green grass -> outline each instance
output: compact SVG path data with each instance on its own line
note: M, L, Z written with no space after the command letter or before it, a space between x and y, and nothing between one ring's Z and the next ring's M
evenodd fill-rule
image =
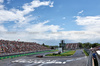
M0 60L4 59L11 58L11 59L17 57L30 55L38 54L42 53L51 52L59 51L57 50L51 50L47 51L44 51L31 53L22 54L9 56L1 57L0 56Z
M71 51L67 51L65 52L60 54L56 54L54 55L53 53L45 55L48 56L70 56L74 54L76 52L73 50L69 50Z
M89 55L84 49L83 52L84 52L86 56L90 56Z

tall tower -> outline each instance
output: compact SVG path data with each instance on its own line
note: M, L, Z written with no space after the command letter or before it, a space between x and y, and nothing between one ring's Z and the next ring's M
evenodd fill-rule
M60 44L59 42L59 47L62 48L62 51L65 50L65 41L63 40L62 39Z

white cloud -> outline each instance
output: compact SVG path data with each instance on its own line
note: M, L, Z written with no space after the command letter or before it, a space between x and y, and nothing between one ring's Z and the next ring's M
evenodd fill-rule
M79 16L75 17L78 19L76 19L77 25L83 25L85 30L90 31L100 31L99 29L100 27L100 16L88 16L84 17Z
M38 41L39 39L48 41L49 40L60 40L64 39L66 40L70 40L74 42L80 42L78 41L85 42L89 41L91 42L100 40L100 33L98 32L100 27L99 24L100 26L100 16L89 16L83 17L79 16L75 17L78 19L76 19L77 25L81 25L84 26L84 31L66 31L58 32L58 30L62 30L63 29L59 27L61 26L55 25L48 25L46 24L50 21L48 20L40 23L34 24L29 23L30 21L35 22L31 20L37 19L35 17L29 14L31 12L35 10L35 8L42 6L46 6L53 7L54 2L49 1L45 1L41 2L38 0L33 0L32 2L25 4L22 6L23 10L15 9L14 8L12 9L6 10L4 9L4 5L0 5L0 40L1 39L16 40L21 39L23 41L33 41L40 42ZM20 27L21 28L27 32L23 32L9 33L10 32L7 33L8 30L2 25L1 24L5 23L6 22L10 22L8 21L13 21L17 24L14 25L15 29L16 27ZM80 14L84 11L82 9L82 11L78 13ZM0 0L1 3L3 3L3 0ZM66 19L66 17L61 18L64 19ZM48 32L52 32L53 33L48 33ZM45 42L43 41L42 41L43 43ZM4 32L5 31L7 32ZM97 32L94 32L95 31ZM23 28L24 27L24 29Z
M34 16L30 15L30 12L34 11L36 7L37 8L41 6L46 6L53 7L54 2L49 1L45 1L41 2L38 0L33 0L32 2L28 3L27 3L22 6L23 10L15 9L13 8L8 10L4 9L5 7L1 4L5 1L4 0L0 0L0 34L0 39L15 40L21 39L19 40L24 41L34 41L39 42L39 40L47 40L45 41L52 40L62 40L62 39L71 41L76 42L90 42L88 41L92 42L99 41L100 39L100 35L99 31L100 25L100 16L89 16L83 17L79 16L75 17L78 19L76 19L77 25L81 25L84 26L84 31L66 31L58 32L58 30L62 30L63 29L59 27L61 26L55 25L48 25L46 24L50 21L48 20L40 23L34 24L28 23L31 21L37 19ZM23 30L26 30L22 32L11 33L7 32L8 30L2 25L1 24L6 23L4 22L8 22L10 21L14 21L14 23L17 23L12 27L19 27ZM79 14L83 13L83 10L78 13ZM64 19L66 19L66 17L61 18ZM7 2L9 3L10 0ZM40 41L43 42L44 44L44 41ZM51 44L53 43L51 42L50 42ZM97 32L94 32L95 31ZM49 33L50 32L52 33Z
M57 32L58 30L62 30L63 29L59 27L61 26L55 25L44 25L50 21L48 20L46 21L45 21L42 23L34 24L27 28L26 27L26 31L31 32L44 32L48 31Z
M30 19L26 17L28 16L24 16L35 10L35 8L42 6L47 6L51 5L52 2L48 1L45 1L41 2L38 0L33 0L32 2L24 4L22 7L24 10L15 9L13 8L8 10L2 9L5 7L0 5L0 10L1 8L0 13L0 23L4 23L6 21L13 21L17 24L22 24L20 25L25 24L26 24L26 20L28 19L28 20ZM2 1L1 0L1 2L2 2ZM33 16L32 15L32 17L33 17Z
M53 6L54 2L50 2L52 3L48 6L53 7L55 6Z
M5 0L0 0L0 3L3 3L4 1Z
M0 20L1 22L8 21L14 21L19 20L23 20L23 15L19 14L18 15L18 11L15 13L11 11L4 10L0 10Z
M4 5L1 4L5 1L4 0L0 0L0 10L3 9L4 9Z
M4 5L0 5L0 10L3 9L4 9Z
M44 42L43 40L47 41L54 40L60 40L64 39L65 40L69 40L67 42L71 41L72 42L95 42L100 40L100 33L96 32L84 31L61 31L63 32L59 32L45 33L46 32L42 33L30 32L17 32L15 33L11 32L13 33L7 32L9 33L5 32L0 33L0 37L1 35L0 39L12 40L16 40L20 39L22 41L28 41L35 42L33 41L40 42L39 40L41 40L41 43L45 43ZM52 45L52 42L48 43Z
M4 32L8 30L2 25L0 25L0 32Z
M85 11L81 10L82 11L78 12L78 15L83 13Z
M40 2L39 0L34 0L30 3L28 3L24 4L23 9L24 9L23 13L26 14L30 12L36 10L33 8L36 8L42 6L48 6L49 4L50 7L53 6L53 2L47 1Z
M50 6L52 3L52 5L54 4L50 1L46 1L40 2L39 0L35 0L31 1L33 2L27 3L22 6L23 10L15 9L16 8L8 9L10 10L5 9L4 5L1 4L5 1L1 0L0 1L1 5L0 3L0 24L4 25L2 24L7 23L11 21L15 23L16 24L10 26L13 28L9 29L10 30L18 31L16 30L21 31L22 30L23 32L26 28L28 32L30 30L32 29L27 28L27 26L31 26L30 21L37 19L35 17L31 15L31 17L29 13L35 10L35 8L42 6ZM48 30L57 31L55 30L59 28L56 26L55 29L54 29L50 27L54 27L54 25L50 25L49 28L51 28ZM0 31L7 31L7 28L6 30L4 26L1 26L1 30ZM41 29L45 29L43 31L47 31L46 27L47 28L49 26L46 26ZM8 0L8 4L10 1L11 0ZM35 25L36 27L39 25ZM39 27L38 28L39 30Z

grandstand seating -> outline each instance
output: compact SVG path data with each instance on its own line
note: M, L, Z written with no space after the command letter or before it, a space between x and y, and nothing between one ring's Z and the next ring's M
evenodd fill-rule
M66 45L66 49L74 49L72 50L77 49L79 48L79 44L77 43L67 43Z
M0 40L0 54L5 54L10 53L8 54L13 53L27 52L34 52L41 51L50 50L50 49L39 44L35 42L24 42L14 41L4 40Z

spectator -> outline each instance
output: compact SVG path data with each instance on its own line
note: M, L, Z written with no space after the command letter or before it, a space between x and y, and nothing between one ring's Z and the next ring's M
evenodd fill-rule
M42 51L50 49L48 48L36 43L37 42L22 42L14 41L4 40L0 40L0 54L6 53L4 54L11 53L15 53L24 52L28 52L33 51L31 52Z
M94 64L96 66L98 66L98 62L96 56L96 52L94 50L92 56L93 56Z

